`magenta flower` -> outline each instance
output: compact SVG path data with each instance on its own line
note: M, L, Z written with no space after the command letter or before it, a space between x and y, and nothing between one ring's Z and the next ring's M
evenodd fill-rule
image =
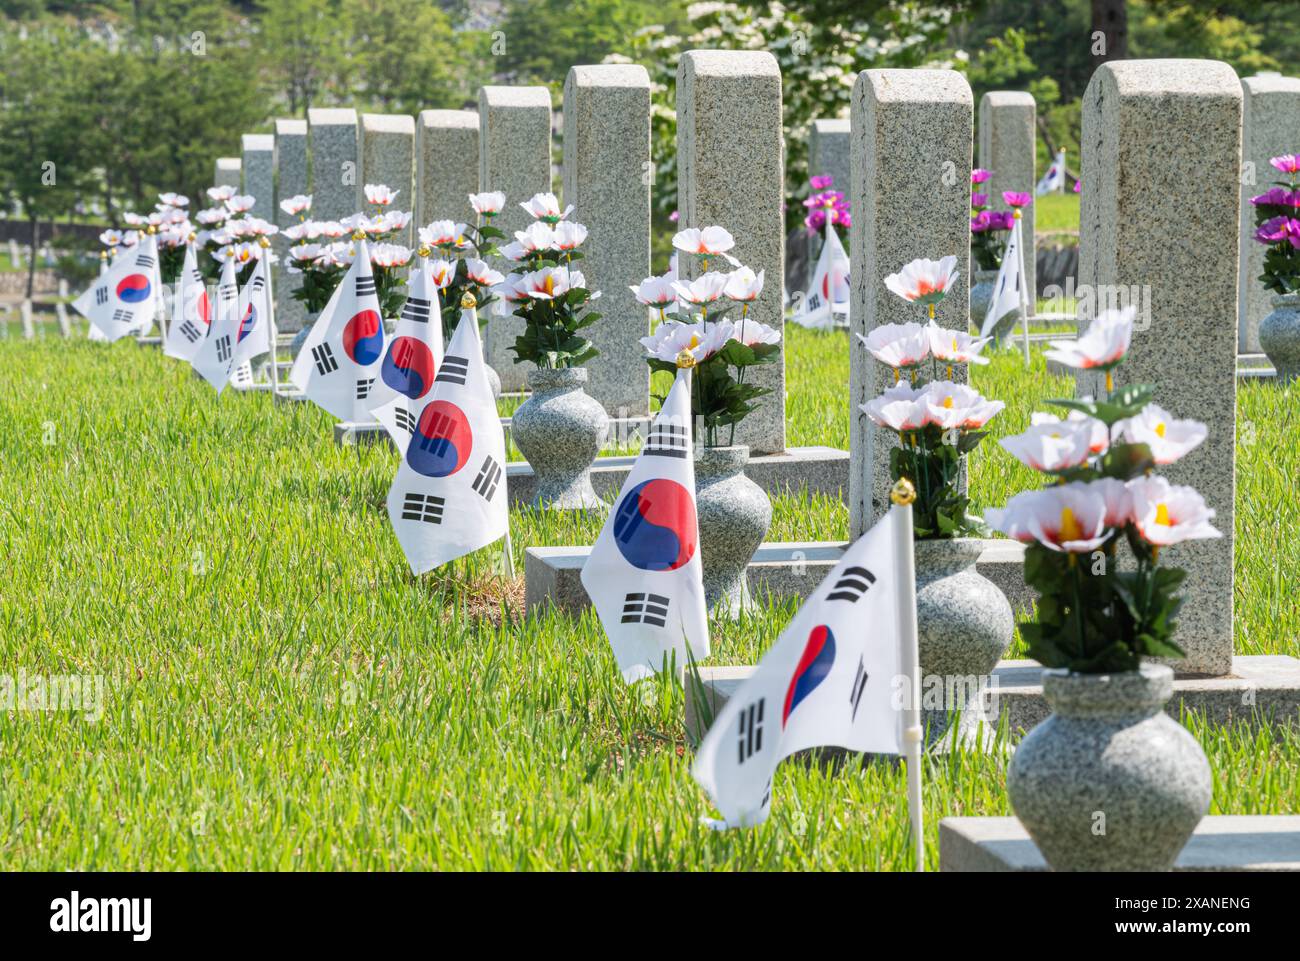
M679 212L675 209L669 216L670 222L677 223L679 220Z
M826 212L822 209L813 209L805 219L804 223L810 232L817 232L824 228L826 221Z
M988 201L988 195L983 193L973 193L971 199L971 206L974 208L978 208L986 206Z
M1262 194L1251 198L1251 204L1258 206L1300 207L1300 191L1293 192L1281 187L1274 187Z
M1300 249L1300 221L1284 216L1277 216L1266 221L1258 227L1254 237L1257 241L1266 245L1285 241L1290 243L1292 247Z
M983 233L991 228L991 221L994 216L998 216L993 212L985 210L978 212L975 216L971 218L971 231L974 233Z
M979 184L988 181L993 172L982 168L974 168L971 174L971 184Z
M1028 193L1009 191L1004 191L1002 196L1005 203L1014 208L1021 208L1032 204L1032 196Z
M1300 158L1293 154L1286 154L1270 159L1270 164L1280 171L1288 173L1293 173L1300 172Z
M1081 193L1081 180L1076 180L1073 188L1073 192L1077 194Z
M826 175L814 176L810 178L810 185L814 191L819 191L828 190L833 184L833 177Z

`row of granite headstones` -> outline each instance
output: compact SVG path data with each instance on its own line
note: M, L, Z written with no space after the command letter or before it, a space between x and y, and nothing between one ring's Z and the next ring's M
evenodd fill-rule
M1207 422L1208 441L1166 471L1171 483L1191 485L1204 494L1224 537L1169 547L1169 560L1190 572L1179 632L1186 671L1222 676L1233 669L1235 443L1239 237L1244 227L1241 197L1243 84L1228 65L1205 61L1119 61L1100 70L1083 109L1080 283L1100 292L1138 288L1149 291L1149 324L1139 323L1121 373L1123 384L1157 384L1155 400L1176 415ZM851 227L851 331L865 334L880 325L915 321L917 310L885 289L884 277L915 258L956 254L960 277L935 312L942 328L966 331L969 311L969 179L973 158L974 98L965 77L952 70L865 70L856 81L849 124ZM771 237L779 238L779 74L774 60L761 53L689 54L678 77L685 223L737 223L739 244L751 237L745 226L764 223L750 204L770 203ZM862 350L850 346L850 452L847 484L851 538L859 537L888 508L890 437L857 411L887 386L889 374ZM766 586L806 595L839 557L839 544L809 542L760 547L751 570ZM576 607L588 602L577 578L583 548L529 548L526 554L528 603ZM702 196L699 154L692 153L703 102L734 142L706 161L717 186ZM1010 595L1022 582L1018 544L990 540L1005 557L998 583ZM770 491L789 486L790 476L751 461L747 473ZM709 100L698 95L702 66L726 77ZM1100 395L1101 385L1085 375L1078 382L1078 393ZM1196 184L1197 203L1187 206L1185 185Z
M1084 105L1080 279L1094 289L1149 289L1151 324L1138 332L1123 374L1129 382L1155 382L1163 407L1210 423L1209 441L1171 471L1171 479L1203 490L1225 537L1177 549L1198 588L1188 598L1181 632L1189 669L1221 675L1232 667L1233 506L1239 245L1247 212L1241 198L1243 100L1259 131L1262 99L1282 78L1241 80L1224 64L1169 60L1117 63L1095 88L1108 94ZM340 218L361 208L361 185L374 181L414 192L415 223L472 217L465 198L477 189L502 189L511 199L500 225L513 230L526 224L515 200L552 187L550 96L543 87L484 87L478 111L426 111L417 118L356 114L350 110L311 110L307 121L278 120L274 136L245 138L241 187L259 199L311 192L314 218ZM969 286L969 173L973 158L974 102L967 80L952 70L869 70L858 78L849 128L852 276L851 327L856 332L914 319L911 308L885 291L883 277L911 259L957 253L960 280L938 309L937 323L950 329L967 329ZM647 390L637 338L645 332L646 314L625 289L649 273L649 79L639 66L605 65L572 68L565 85L564 193L590 231L584 273L610 300L594 335L607 363L592 366L592 393L614 413L645 411ZM751 266L779 278L783 259L782 81L776 59L764 51L690 51L680 61L677 92L680 225L724 224L738 239L737 253ZM1001 170L998 189L1027 185L1033 176L1033 104L1022 94L995 94L983 101L981 161ZM853 416L847 482L853 537L862 533L887 505L887 442L863 417ZM780 454L784 445L784 370L781 364L762 370L774 392L741 437L755 454ZM880 372L864 351L852 350L849 408L853 412L881 388ZM489 360L504 376L511 368L512 319L491 319L488 329ZM773 283L750 315L780 329L781 291ZM1259 134L1252 142L1262 157L1284 150L1282 112L1270 109L1272 143ZM785 487L796 475L772 471L765 486ZM271 202L253 212L291 222ZM218 161L219 175L233 178L234 160ZM1186 184L1197 184L1198 203L1187 207Z

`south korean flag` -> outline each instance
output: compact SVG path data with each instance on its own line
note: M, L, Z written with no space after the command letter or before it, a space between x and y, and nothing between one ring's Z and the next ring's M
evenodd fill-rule
M354 260L305 340L291 371L290 380L309 399L342 421L371 422L369 399L384 354L385 336L368 247L364 239L356 239Z
M380 366L379 374L370 393L371 410L376 419L384 426L399 452L404 455L424 407L431 396L435 377L443 358L443 334L437 290L428 259L422 256L412 265L408 281L408 296Z
M166 316L166 299L162 278L157 234L147 233L142 245L147 248L142 262L150 264L151 270L151 281L154 294L154 309L145 314L135 332L140 336L148 335L156 319L160 328L160 333L166 334L162 329Z
M232 379L235 342L239 325L239 296L235 260L232 254L224 261L217 291L215 319L206 338L192 361L193 368L211 384L220 394Z
M117 257L111 267L97 278L93 285L79 296L71 305L111 342L129 334L136 333L152 324L158 301L157 260L156 247L151 234L149 239Z
M212 304L201 273L198 268L196 251L193 243L188 243L173 302L173 311L164 345L164 353L168 356L186 361L192 361L207 335L212 319Z
M724 703L697 752L692 774L714 801L729 828L761 824L769 815L771 780L777 764L792 753L820 746L836 746L858 752L903 753L903 712L897 698L905 677L898 625L898 586L894 568L894 526L898 523L892 511L848 548L843 559L813 593L762 660L754 674Z
M627 684L650 676L664 667L669 654L680 669L690 657L698 661L709 655L707 616L699 545L692 450L690 370L678 369L676 380L649 430L648 437L581 572L581 579L606 631Z
M248 281L240 291L237 310L240 320L236 331L233 364L238 367L270 351L270 305L268 297L268 279L271 255L269 249L262 248Z
M466 306L406 448L387 500L390 520L413 573L418 575L492 543L508 533L505 438L484 364L475 307Z
M849 279L850 261L833 226L828 223L824 242L816 266L812 281L792 319L797 323L807 328L824 329L839 325L847 325L849 306Z

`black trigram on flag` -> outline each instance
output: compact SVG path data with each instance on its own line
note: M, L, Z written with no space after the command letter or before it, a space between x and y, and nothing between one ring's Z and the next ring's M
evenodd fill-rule
M219 362L225 362L229 360L231 356L230 336L226 335L219 338L216 344L217 357Z
M762 750L762 739L764 720L765 698L760 698L756 703L752 703L741 711L739 717L739 728L738 755L739 763L743 763L756 753Z
M405 495L403 504L402 519L432 524L440 524L443 516L445 499L435 495L427 495L416 492L410 492Z
M850 693L849 700L852 707L851 716L851 721L856 719L856 715L868 678L863 657L860 655L856 673Z
M218 296L220 300L227 302L237 300L238 296L238 291L236 286L230 285L224 285L218 287Z
M427 323L430 317L431 303L428 299L413 297L408 297L401 313L401 319L417 322Z
M373 277L361 277L356 277L355 292L358 297L374 295L376 292L376 284Z
M875 575L865 568L854 566L846 569L834 586L833 590L827 597L827 601L840 600L856 602L876 580Z
M375 377L365 379L358 379L356 383L356 399L361 400L367 398L374 383Z
M402 407L398 407L394 409L394 419L397 427L413 435L417 424L417 419L414 414Z
M320 374L325 375L337 370L338 364L328 343L322 343L312 349L312 357Z
M106 286L101 286L96 288L95 295L95 300L96 304L101 306L107 303L109 299L109 294Z
M478 474L472 485L473 490L478 493L487 501L491 501L496 491L502 475L502 467L491 457L486 457Z
M816 311L822 306L822 302L820 294L813 292L806 297L806 312L810 313Z
M642 623L665 628L670 598L652 593L627 593L620 623Z
M251 367L246 364L241 364L233 371L231 379L234 384L239 385L251 384L252 378Z
M179 331L191 344L200 338L201 334L195 326L190 320L186 320L179 326Z
M666 456L684 459L687 455L688 450L687 431L686 427L677 425L656 423L651 426L644 450L647 455Z
M446 382L461 385L466 383L468 364L467 358L456 356L446 356L435 378L435 382Z
M113 312L112 319L113 323L130 323L134 321L134 312L129 309L118 308Z
M259 292L265 285L265 279L260 272L254 275L254 276L251 282L253 294Z
M144 253L142 253L137 256L136 264L137 268L144 269L152 269L155 265L155 261L152 256Z

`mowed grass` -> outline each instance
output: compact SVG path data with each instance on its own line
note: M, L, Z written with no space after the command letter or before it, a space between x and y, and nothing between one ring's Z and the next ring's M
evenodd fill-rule
M328 416L307 404L274 407L266 394L221 397L153 348L10 338L0 344L0 674L105 676L105 704L98 722L67 712L0 712L0 868L12 869L904 869L909 867L904 772L892 763L822 767L787 761L776 774L773 820L757 831L716 833L698 822L711 808L690 777L681 690L671 678L625 687L596 618L522 614L522 553L528 545L591 543L600 520L515 512L512 523L516 578L508 581L494 547L419 580L410 575L383 510L396 456L385 447L337 448ZM1237 650L1297 654L1300 555L1300 427L1296 390L1251 382L1240 389L1237 538ZM1286 731L1206 728L1193 722L1216 771L1215 813L1286 813L1300 794L1300 740ZM789 329L789 443L848 446L848 337ZM925 763L928 859L937 866L937 822L947 814L1008 814L1003 757L962 754ZM1008 350L975 374L978 387L1009 404L994 433L1020 431L1041 399L1069 389ZM753 662L773 641L795 608L783 603L713 626L714 663ZM847 537L844 506L823 498L777 497L771 540ZM991 443L972 458L972 490L980 510L1039 480Z

